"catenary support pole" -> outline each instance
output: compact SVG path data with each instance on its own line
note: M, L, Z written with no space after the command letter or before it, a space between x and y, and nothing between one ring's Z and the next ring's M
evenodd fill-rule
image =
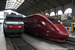
M74 5L73 0L72 1L72 20L70 21L73 21L73 17L74 11L74 7L73 3Z
M40 10L40 14L42 11L42 0L40 0L40 8L41 6Z
M57 1L57 21L58 19L58 0Z
M49 16L49 0L47 0L47 12Z

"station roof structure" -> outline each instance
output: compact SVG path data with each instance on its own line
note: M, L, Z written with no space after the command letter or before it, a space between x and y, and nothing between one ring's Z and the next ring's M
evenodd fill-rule
M24 0L24 1L17 9L13 9L11 10L15 10L15 11L25 15L29 15L43 11L44 11L48 9L56 8L57 6L57 0ZM58 6L63 6L67 4L72 3L72 1L72 0L58 0ZM0 11L3 10L5 10L6 5L6 1L8 0L0 0ZM75 0L73 0L73 2L75 2Z
M5 10L6 0L0 0L0 11Z

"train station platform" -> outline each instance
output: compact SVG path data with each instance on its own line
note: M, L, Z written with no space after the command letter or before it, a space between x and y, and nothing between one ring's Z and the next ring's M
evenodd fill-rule
M60 50L61 49L65 49L63 47L53 44L55 43L50 43L49 41L49 43L40 39L37 39L32 37L25 34L24 35L23 33L22 38L35 48L38 50L47 50L51 49L55 50L56 49ZM3 24L0 24L0 50L6 50L6 44L5 37L3 31ZM68 40L75 41L75 32L68 31L69 33L69 38L67 38ZM39 44L41 45L38 45ZM48 47L47 48L47 46L48 46Z
M70 48L63 47L51 41L41 38L30 35L24 33L22 36L22 38L35 48L38 50L68 50Z
M6 50L6 46L5 37L3 31L3 24L0 24L0 50Z
M75 37L75 32L68 31L69 33L69 37Z
M67 40L74 41L75 41L75 32L68 31L69 33L69 38L67 38Z

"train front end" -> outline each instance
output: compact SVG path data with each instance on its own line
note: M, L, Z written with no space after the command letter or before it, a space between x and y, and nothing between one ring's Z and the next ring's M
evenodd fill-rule
M11 17L7 17L4 22L4 32L6 36L18 36L22 35L22 34L24 31L24 22L17 18Z
M46 37L48 39L53 40L51 41L61 42L65 42L65 39L69 37L69 33L68 32L64 27L63 25L59 23L56 19L50 17L46 17L49 19L50 23L49 24L53 27L49 29L51 29L51 31L49 35L50 38Z
M56 41L61 42L65 42L65 39L69 37L69 33L68 32L64 27L62 24L55 24L57 23L53 24L56 26L56 30L55 30L57 34L57 38L58 40Z

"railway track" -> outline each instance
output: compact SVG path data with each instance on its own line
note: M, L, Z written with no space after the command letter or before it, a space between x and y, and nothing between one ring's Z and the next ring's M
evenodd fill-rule
M75 43L70 41L66 41L65 43L60 43L48 40L43 38L40 38L34 37L40 40L42 40L46 42L55 44L62 47L66 49L67 47L67 50L75 50Z
M36 49L25 41L20 37L18 38L10 38L15 48L15 50L38 50ZM54 42L43 38L33 37L43 41L45 41L45 42L54 44L62 47L66 49L67 50L75 50L75 43L73 42L67 41L64 43L60 43ZM27 44L26 45L26 43L27 43ZM29 46L28 47L28 45L29 45Z
M75 45L71 43L67 42L64 43L59 45L64 46L65 46L71 50L75 50Z
M65 42L73 45L75 45L75 42L70 41L67 41Z
M73 43L68 41L64 43L59 43L47 40L44 40L50 43L52 43L62 47L68 50L75 50L75 44L73 44Z
M52 41L45 39L41 39L49 43L52 43L60 46L64 48L67 48L69 50L75 50L75 42L69 41L64 42L66 43L60 43Z
M75 45L70 44L66 42L64 43L59 43L48 40L44 38L37 37L33 35L31 35L27 34L31 37L32 39L32 37L38 39L34 41L40 40L38 41L44 41L45 43L57 45L57 46L61 46L63 48L59 48L61 49L64 48L62 49L69 50L75 50L75 46L74 48ZM26 36L25 37L26 39ZM71 45L71 46L70 47L70 45Z
M15 44L13 40L12 41L10 37L10 39L13 45L15 50L20 50L18 48Z
M20 37L16 37L18 38L10 38L11 41L14 46L15 50L36 50L36 49L25 41Z
M69 50L75 50L75 43L70 41L66 41L65 43L59 43L47 40L46 39L47 42L52 43L53 43L60 46L64 48L67 48Z

